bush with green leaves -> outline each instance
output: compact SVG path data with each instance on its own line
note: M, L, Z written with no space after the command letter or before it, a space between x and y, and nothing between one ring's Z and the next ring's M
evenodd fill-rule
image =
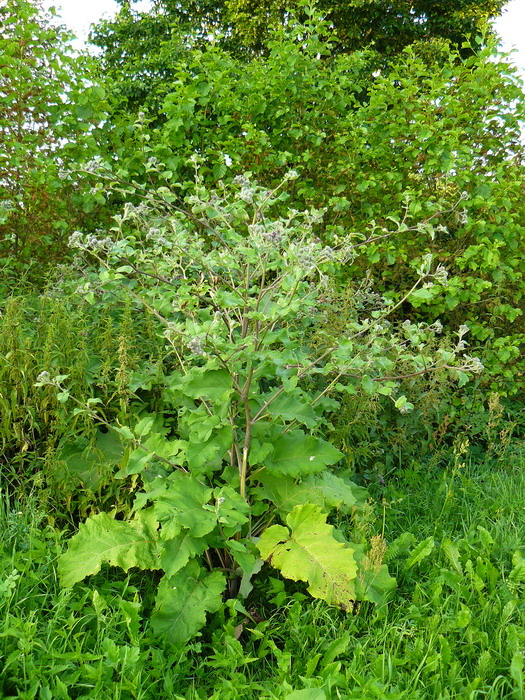
M14 0L0 5L0 21L2 28L0 47L0 94L2 101L0 116L0 132L2 139L2 151L0 155L0 268L6 280L8 291L26 275L42 284L49 263L62 259L67 251L65 243L73 229L87 221L82 206L86 190L78 176L70 179L65 172L68 166L92 155L90 130L103 119L105 90L93 82L92 59L86 54L79 54L71 48L72 35L57 23L53 11L45 11L38 0Z
M98 571L103 563L163 571L152 621L155 630L176 644L186 642L205 624L206 613L219 609L224 595L246 597L265 561L288 578L307 583L310 594L351 612L357 599L383 604L396 586L381 560L385 545L376 537L370 549L366 542L349 542L326 520L334 510L355 515L368 498L340 465L346 456L327 441L341 395L379 394L388 398L402 414L414 407L401 389L404 379L443 372L453 375L462 384L482 368L479 360L464 354L461 340L450 348L435 339L442 327L406 322L397 329L388 319L397 305L357 287L354 317L338 337L320 332L324 305L332 294L335 277L360 249L347 240L328 248L315 236L324 212L290 210L283 216L271 214L286 199L285 185L298 176L292 171L273 191L255 184L248 173L237 178L231 188L206 189L197 174L196 189L183 210L170 202L175 198L165 187L148 195L139 207L128 203L107 237L75 232L69 242L100 263L100 271L91 274L83 291L94 305L123 288L135 302L137 315L148 311L158 322L158 332L165 345L163 387L154 411L147 400L134 402L127 423L106 420L101 398L80 401L67 390L68 377L42 373L37 384L59 387L59 400L72 407L72 416L86 414L120 436L126 446L116 478L127 479L135 498L130 512L97 513L81 525L60 562L61 582L69 586ZM446 282L446 272L428 258L405 295Z
M202 175L209 185L248 170L265 186L274 188L288 168L296 169L302 176L289 191L286 207L330 207L320 232L325 243L352 230L362 230L372 219L377 223L376 239L343 275L343 284L368 269L381 286L378 290L395 298L402 296L405 283L426 253L432 253L450 272L449 286L417 291L400 309L404 315L431 323L438 318L452 330L464 321L471 330L471 341L487 367L480 390L512 394L520 392L522 371L523 307L523 150L521 139L525 102L517 71L490 45L467 58L443 45L438 61L431 61L415 47L405 49L389 67L378 68L377 57L369 50L334 56L331 29L315 14L303 24L282 28L269 40L266 53L250 61L239 60L214 45L188 54L174 53L173 77L157 86L157 108L148 103L138 119L136 112L115 116L109 150L116 175L142 182L147 187L165 185L180 192L181 203L191 182L187 161L194 152L202 157ZM431 239L413 224L430 218L445 210ZM409 223L403 231L390 218ZM171 42L181 42L175 31ZM150 167L157 160L163 168ZM462 207L454 206L463 195Z

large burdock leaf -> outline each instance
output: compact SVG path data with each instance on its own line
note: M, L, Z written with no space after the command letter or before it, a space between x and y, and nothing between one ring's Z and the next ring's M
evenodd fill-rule
M233 383L230 375L225 369L214 369L210 370L198 367L193 367L179 384L185 395L195 399L209 399L213 401L226 401L229 397L233 390Z
M212 494L212 490L208 488L191 475L180 472L174 472L166 481L167 488L157 499L154 506L156 516L161 523L169 523L174 520L189 531L190 535L194 537L202 537L212 531L216 524L217 519L216 514L205 508Z
M200 566L196 561L192 560L185 567L172 577L164 577L160 583L156 600L156 609L152 616L151 621L153 629L156 634L164 636L173 644L183 644L196 635L206 622L206 613L217 611L222 604L222 595L226 586L226 577L220 572L208 572Z
M263 534L257 544L262 557L274 567L280 570L285 577L296 581L300 580L308 583L308 590L312 596L322 599L345 610L351 609L356 596L354 586L357 570L353 549L348 545L337 541L333 536L333 527L326 523L327 514L317 505L308 503L296 506L286 518L287 527L276 525L269 527Z
M262 473L259 477L263 486L259 491L263 498L271 501L281 512L290 512L295 506L310 503L320 506L325 510L330 511L336 508L344 512L350 512L354 508L361 509L369 496L366 490L345 478L337 476L327 471L320 474L310 474L298 482L291 477L279 476L266 472Z
M70 540L67 552L62 555L58 563L59 576L63 586L70 586L86 577L99 571L103 563L121 567L125 572L134 566L143 569L160 569L159 561L157 523L152 509L142 510L132 521L116 521L104 512L87 519L85 523L80 525L78 533Z
M183 568L187 564L189 560L202 554L208 547L206 540L202 538L198 538L191 536L189 532L178 526L179 532L173 536L166 540L162 539L162 532L159 545L162 550L160 557L160 565L168 577L173 575ZM177 529L177 524L175 527L170 529Z
M295 477L303 475L322 471L328 465L335 464L343 457L342 453L327 442L319 438L305 434L302 430L296 429L278 438L274 444L274 450L264 461L264 465L270 473Z

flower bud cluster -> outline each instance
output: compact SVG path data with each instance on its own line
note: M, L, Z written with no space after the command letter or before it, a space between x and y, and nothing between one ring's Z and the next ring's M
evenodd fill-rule
M478 357L472 357L464 354L463 358L466 363L463 368L465 371L469 371L475 374L480 374L484 369L484 365Z
M187 346L191 353L198 356L204 356L205 353L201 337L192 337L187 344Z
M114 243L112 239L108 237L101 237L94 234L88 234L86 235L79 231L74 231L70 236L68 240L68 247L83 250L87 252L94 252L110 251L113 247ZM97 231L97 233L101 233L101 231Z
M82 169L86 172L90 174L97 174L106 173L108 169L106 164L100 156L95 156L86 163L84 164Z

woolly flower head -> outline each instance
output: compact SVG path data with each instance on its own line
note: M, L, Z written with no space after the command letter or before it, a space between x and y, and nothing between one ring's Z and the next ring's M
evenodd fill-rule
M436 282L437 282L443 286L447 286L448 282L448 273L444 266L440 264L437 268L433 276Z
M441 334L443 330L443 326L440 320L438 318L433 324L429 325L428 329L437 335Z
M467 370L475 374L480 374L484 369L484 365L478 357L471 357L465 354L464 358L467 362L466 367Z
M75 230L70 236L68 240L68 246L71 248L84 248L84 236L81 231Z
M53 384L52 379L50 373L47 371L42 371L38 376L36 382L38 384L44 385Z
M193 337L187 344L188 348L192 354L201 356L205 355L205 353L202 342L202 339L198 337Z

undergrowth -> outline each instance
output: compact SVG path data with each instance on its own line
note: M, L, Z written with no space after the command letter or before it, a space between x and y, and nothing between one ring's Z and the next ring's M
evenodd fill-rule
M37 490L20 501L1 493L0 526L4 534L0 562L0 601L2 625L0 632L0 695L5 698L188 698L291 698L429 698L524 698L523 656L525 629L525 515L521 505L525 499L524 453L517 451L498 462L471 463L459 452L451 464L407 469L375 494L376 503L360 526L374 534L383 530L389 546L385 557L399 584L397 599L381 609L366 604L352 617L309 598L300 586L291 588L276 576L259 584L267 591L264 597L255 588L248 617L228 607L204 630L201 637L178 652L163 646L149 632L147 617L153 603L154 575L134 573L124 579L110 568L71 589L59 589L55 564L69 534L52 528L50 514L42 511Z

